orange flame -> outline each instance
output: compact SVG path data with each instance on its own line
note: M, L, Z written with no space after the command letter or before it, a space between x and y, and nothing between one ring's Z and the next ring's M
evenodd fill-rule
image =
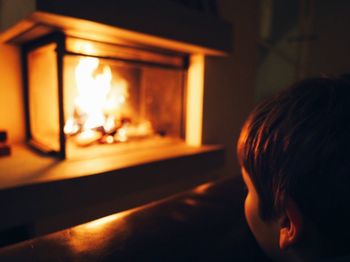
M82 130L90 130L99 127L103 127L110 130L115 127L114 121L125 103L128 95L128 89L127 82L123 79L118 79L118 81L114 81L115 85L112 87L112 72L110 67L106 65L102 67L102 73L99 58L85 57L80 59L75 71L75 77L78 95L75 101L75 111L79 115L84 115L83 123L78 123L82 125ZM71 116L67 121L65 125L65 134L73 134L77 132L78 121L75 116Z

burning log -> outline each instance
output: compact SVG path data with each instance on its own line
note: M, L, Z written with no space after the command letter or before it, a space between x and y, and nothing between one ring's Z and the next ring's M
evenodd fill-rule
M104 144L112 144L116 142L116 141L113 135L104 135L99 141L99 143Z
M122 127L118 129L114 137L116 141L121 142L125 142L130 140L134 140L143 139L152 135L153 131L151 123L149 121L145 121L137 124L132 124L128 122L124 123Z
M97 131L91 130L85 130L75 136L75 141L78 146L82 146L83 147L88 146L96 142L102 138L102 133Z

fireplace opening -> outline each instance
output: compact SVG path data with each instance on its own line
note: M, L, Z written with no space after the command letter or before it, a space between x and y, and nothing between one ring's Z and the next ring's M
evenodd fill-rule
M129 46L100 42L67 36L62 33L55 33L30 43L23 46L24 73L27 114L27 137L31 145L37 150L63 158L87 157L105 153L122 152L163 145L185 139L185 123L184 105L188 64L189 59L186 54L152 48Z

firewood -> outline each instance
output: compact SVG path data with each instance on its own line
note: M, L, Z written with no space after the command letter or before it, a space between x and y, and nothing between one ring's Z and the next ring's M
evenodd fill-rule
M100 132L91 130L87 130L85 131L84 131L75 136L75 143L79 146L83 147L88 146L101 139L102 135Z

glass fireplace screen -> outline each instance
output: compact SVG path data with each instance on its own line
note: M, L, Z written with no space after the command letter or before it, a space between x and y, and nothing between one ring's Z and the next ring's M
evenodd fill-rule
M27 110L27 136L32 146L40 151L56 155L63 158L106 152L130 145L134 148L142 144L152 145L157 141L163 141L171 139L178 139L183 137L183 125L184 93L187 65L187 57L182 54L177 54L165 51L103 43L70 37L57 33L23 46L24 61L25 87Z

